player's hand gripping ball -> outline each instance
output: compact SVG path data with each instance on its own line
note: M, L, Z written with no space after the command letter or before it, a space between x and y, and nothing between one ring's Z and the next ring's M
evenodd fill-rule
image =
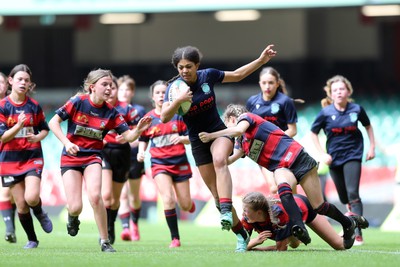
M183 80L175 80L171 85L169 91L168 98L170 102L172 102L176 99L178 98L182 91L186 91L189 87ZM182 103L181 104L177 113L180 115L185 115L189 110L191 106L191 102L190 101L186 101Z

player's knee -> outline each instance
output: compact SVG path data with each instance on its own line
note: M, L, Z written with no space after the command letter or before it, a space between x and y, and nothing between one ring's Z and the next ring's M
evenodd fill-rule
M215 168L217 169L226 167L228 165L227 160L225 157L218 156L214 156L213 154L213 163Z

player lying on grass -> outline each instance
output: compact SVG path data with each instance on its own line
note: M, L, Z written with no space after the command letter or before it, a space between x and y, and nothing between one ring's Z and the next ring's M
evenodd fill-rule
M243 208L243 214L242 223L245 228L251 235L253 231L257 232L258 236L250 240L247 250L272 251L286 251L288 247L296 248L300 245L300 241L292 235L290 230L292 226L287 213L279 199L272 197L267 197L259 192L250 192L244 196L242 200ZM334 229L325 217L316 213L313 209L308 199L303 195L295 194L294 199L301 212L302 218L306 225L312 229L312 230L335 250L344 250L343 237L337 234ZM268 240L273 240L277 243L271 246L257 247Z
M205 143L222 136L236 137L236 146L242 153L235 153L239 155L246 155L258 164L266 168L274 174L275 181L278 186L278 194L283 206L288 214L290 222L292 223L291 234L307 245L311 240L306 229L299 210L293 197L292 189L296 184L300 184L308 198L313 209L319 214L327 216L335 220L341 224L343 228L343 244L345 249L349 249L353 246L355 238L355 228L359 227L363 228L368 226L368 222L364 217L356 215L346 216L333 204L324 201L317 171L318 164L309 154L305 152L303 147L292 138L286 135L280 128L257 115L247 112L244 106L229 104L223 116L227 129L222 130L211 133L201 132L199 135L200 140Z

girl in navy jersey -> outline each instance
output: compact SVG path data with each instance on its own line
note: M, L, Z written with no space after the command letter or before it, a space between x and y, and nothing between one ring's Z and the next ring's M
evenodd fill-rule
M174 102L169 102L166 97L162 108L161 119L164 122L170 121L177 112L181 103L188 101L192 102L191 109L182 117L188 128L190 141L192 149L192 153L200 173L215 200L217 208L221 211L221 223L223 231L232 229L237 236L238 240L236 251L245 251L247 246L248 236L246 232L243 228L232 204L232 181L227 162L229 156L232 152L233 148L233 144L232 139L224 137L219 138L207 144L202 143L198 136L199 133L204 131L213 132L226 128L218 113L214 89L215 84L233 82L239 82L265 64L277 54L272 45L268 45L257 59L233 71L223 71L211 68L199 70L200 63L202 55L196 47L189 46L177 48L172 56L172 64L177 69L179 74L176 78L184 81L190 88L184 92ZM168 97L169 87L165 95Z
M250 192L244 196L242 200L243 212L242 224L250 234L254 231L258 233L257 237L250 240L248 246L248 250L270 251L286 251L288 247L297 248L300 244L297 238L293 237L290 230L292 226L287 213L279 199L271 197L265 197L261 192ZM303 195L294 195L296 204L301 212L302 220L319 236L333 248L336 250L344 250L343 238L337 234L332 226L326 218L316 213L313 209L308 199ZM269 239L276 242L275 245L264 247L257 247Z
M10 189L9 187L0 186L0 210L6 227L5 238L6 241L12 243L16 243L15 226L15 214L16 206L11 196ZM8 89L8 84L7 77L4 73L0 72L0 100L6 97Z
M110 130L104 138L104 147L102 153L103 158L102 185L102 195L107 213L108 235L111 244L113 244L115 240L115 221L118 214L120 203L120 195L125 182L127 181L127 176L130 166L130 159L131 149L129 144L122 136L117 134L116 130ZM131 105L125 102L121 102L117 100L118 91L117 78L113 76L113 81L110 96L107 102L117 110L124 118L130 128L133 128L136 123L137 113L136 109Z
M6 187L10 187L11 194L15 201L20 222L28 237L28 241L24 248L29 249L36 248L39 243L35 232L30 210L32 209L33 213L40 223L43 229L46 233L50 233L53 229L53 225L47 214L43 211L40 196L40 186L44 163L41 142L48 134L49 130L44 113L39 103L27 95L34 89L35 85L32 81L32 73L27 65L21 64L14 67L11 71L8 77L8 82L11 87L11 93L0 101L0 173L2 180L2 185Z
M327 97L321 101L323 108L317 116L311 127L312 139L318 151L320 152L323 162L329 165L330 174L335 185L341 202L348 205L349 211L359 215L363 215L363 206L359 192L359 188L361 175L361 164L364 148L363 136L358 127L358 121L365 127L370 143L369 149L366 155L366 160L372 160L375 156L375 141L373 129L368 116L363 108L359 105L353 102L350 97L353 92L352 84L343 76L337 75L328 80L324 89L327 93ZM326 147L326 152L322 147L317 136L322 128L327 138ZM361 245L363 241L361 229L356 229L356 245Z
M243 153L241 154L247 156L261 166L265 167L274 174L275 181L278 186L278 194L292 224L291 233L306 245L311 241L293 197L292 188L297 184L301 185L311 204L318 214L325 215L337 221L342 225L344 233L343 236L344 248L351 248L354 242L355 237L354 232L356 227L368 228L368 222L362 216L354 215L345 216L333 205L323 200L317 169L317 164L315 160L304 151L302 146L292 138L288 136L278 127L255 114L249 113L243 106L230 104L227 108L223 116L228 129L210 133L203 132L199 134L200 140L206 143L222 136L231 136L236 137L237 145Z
M247 100L246 107L248 111L258 115L268 121L272 122L284 131L288 136L293 137L297 134L297 114L294 102L298 102L303 103L304 101L297 99L295 100L287 96L287 92L284 81L281 78L279 73L273 67L266 67L261 70L259 77L259 84L261 92L252 96ZM262 173L269 186L270 192L274 194L277 193L277 187L273 178L273 174L264 168L261 168Z
M139 144L138 161L143 162L145 158L145 152L150 141L151 167L152 175L157 185L164 207L164 212L171 236L170 248L179 247L181 246L176 209L176 196L180 209L193 213L195 210L195 204L191 199L189 180L192 176L191 168L187 158L184 144L190 144L187 134L187 128L181 116L175 114L170 121L166 123L162 123L160 117L162 107L167 86L166 81L157 81L150 86L151 98L155 108L146 115L153 117L152 124L147 130L143 132L139 139Z
M82 210L82 191L83 179L85 179L88 198L94 212L94 217L99 231L101 250L105 252L115 252L108 238L106 210L101 196L102 178L102 159L103 139L110 130L114 130L127 141L132 141L138 138L142 131L146 129L151 123L151 118L147 117L142 119L134 130L130 130L122 115L112 106L106 102L111 95L112 81L112 73L108 70L98 69L90 72L84 82L84 92L78 94L67 101L56 113L50 121L49 125L54 134L64 145L61 157L61 170L67 202L68 214L67 233L72 236L77 236L80 222L78 217ZM61 122L68 119L67 132L65 135L61 128Z

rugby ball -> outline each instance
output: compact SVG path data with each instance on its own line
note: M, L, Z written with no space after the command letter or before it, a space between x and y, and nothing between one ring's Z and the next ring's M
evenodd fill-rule
M176 80L171 84L168 95L169 102L173 102L180 94L183 91L190 87L182 80ZM177 113L180 115L185 115L189 110L191 106L191 102L190 101L186 101L182 103L181 104Z

